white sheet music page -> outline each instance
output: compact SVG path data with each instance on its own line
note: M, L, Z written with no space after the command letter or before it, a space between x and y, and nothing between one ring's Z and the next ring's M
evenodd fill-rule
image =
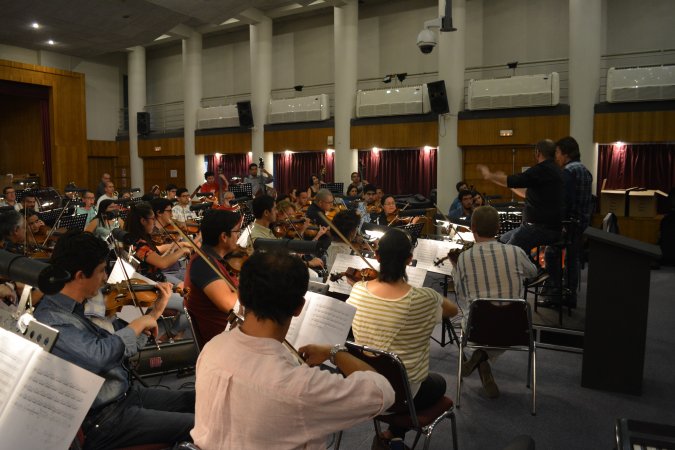
M305 296L306 302L301 315L293 318L286 339L297 349L308 344L326 344L331 345L339 343L344 343L348 335L351 324L356 311L355 307L337 299L308 291Z
M38 345L11 332L0 327L0 378L2 381L0 384L0 418L12 395L16 390L16 386L21 378L29 362L35 353L42 350Z
M357 269L361 269L369 267L359 256L355 255L338 254L332 268L332 273L338 273L345 272L350 267ZM427 271L425 268L420 268L419 265L416 267L409 266L405 269L408 276L408 282L411 286L418 287L423 286ZM334 282L329 280L329 291L339 293L350 295L352 287L347 281L345 276L341 279ZM374 259L367 259L377 271L379 269L379 263Z
M0 434L3 446L7 448L67 450L104 381L102 378L75 365L44 351L38 346L32 355L31 359L20 374L20 378L0 417ZM18 336L14 336L18 339L26 340Z
M441 241L425 239L418 239L418 243L413 252L413 258L417 260L417 267L433 272L450 276L452 271L452 263L448 260L444 261L442 265L435 266L433 261L447 256L448 251L453 248L462 248L463 245L448 241Z

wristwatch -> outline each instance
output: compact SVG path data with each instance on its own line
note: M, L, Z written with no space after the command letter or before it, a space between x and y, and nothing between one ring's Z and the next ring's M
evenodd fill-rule
M344 345L340 344L335 344L331 349L329 353L329 361L334 365L336 365L335 358L338 352L348 352L348 350Z

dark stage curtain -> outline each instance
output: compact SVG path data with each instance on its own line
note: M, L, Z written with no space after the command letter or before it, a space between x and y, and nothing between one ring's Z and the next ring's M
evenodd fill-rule
M43 152L45 177L44 184L51 187L53 182L52 177L51 143L49 108L49 103L48 99L41 99L40 104L41 125L43 144Z
M429 197L431 189L436 188L437 165L437 158L436 149L391 149L375 151L371 150L359 150L359 159L363 178L379 187L383 188L386 194L421 194Z
M251 163L252 159L247 152L240 154L208 155L204 158L206 158L208 170L218 174L218 168L222 169L223 174L227 177L228 181L230 181L232 177L243 177L248 175L248 167Z
M293 188L297 188L306 191L311 183L311 175L316 174L318 177L323 166L327 171L324 177L324 181L329 182L333 182L334 178L334 160L333 153L323 152L303 152L299 153L274 153L274 165L275 187L280 194L288 193Z
M650 189L658 189L668 193L675 184L675 144L610 144L606 145L599 145L598 174L598 196L602 186L603 179L607 179L605 189L617 189L633 187L640 187Z

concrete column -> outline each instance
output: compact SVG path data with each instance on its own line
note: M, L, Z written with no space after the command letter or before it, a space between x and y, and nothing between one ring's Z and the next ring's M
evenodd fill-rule
M190 192L203 182L204 167L203 162L203 155L195 155L195 134L197 109L201 106L202 92L202 34L190 29L188 37L183 38L182 45L183 78L184 88L184 130L185 172L186 186Z
M569 0L569 92L570 114L570 133L579 143L581 154L581 161L594 176L593 193L596 189L596 184L598 153L593 137L594 105L599 99L601 55L602 25L602 0Z
M265 169L271 173L273 172L273 152L264 152L264 125L267 119L267 115L271 93L272 49L272 20L260 13L249 15L256 18L249 26L250 42L251 88L251 101L254 125L252 132L252 158L254 163L258 164L259 158L263 158Z
M130 155L130 188L141 188L142 193L145 191L144 180L143 159L138 156L138 145L137 112L143 112L146 104L146 71L145 48L141 46L137 46L129 49L128 58L128 107L129 129Z
M357 0L345 0L341 6L334 7L334 63L335 93L334 98L335 106L334 110L335 132L334 140L335 152L335 173L334 177L336 182L344 182L346 187L351 182L350 178L351 172L357 171L358 161L358 149L351 149L350 138L351 121L355 113L355 95L357 86L358 5Z
M438 196L437 205L446 214L450 205L457 194L455 185L462 177L462 158L461 149L457 146L458 130L458 112L464 108L464 95L466 0L453 0L452 4L453 26L458 30L453 32L439 32L438 46L436 50L438 59L439 78L445 81L450 113L439 117L439 147L437 153L437 188ZM439 16L443 16L445 9L445 0L439 0Z

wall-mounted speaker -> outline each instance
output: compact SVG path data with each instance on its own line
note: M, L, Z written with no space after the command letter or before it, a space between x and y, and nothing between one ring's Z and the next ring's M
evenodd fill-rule
M146 112L137 112L137 131L139 135L148 135L150 132L150 113Z
M449 108L444 80L440 80L433 82L427 83L428 92L431 110L437 114L445 114L450 112Z
M243 101L241 102L237 102L237 107L239 119L240 126L246 128L252 128L254 125L251 106L251 101Z

